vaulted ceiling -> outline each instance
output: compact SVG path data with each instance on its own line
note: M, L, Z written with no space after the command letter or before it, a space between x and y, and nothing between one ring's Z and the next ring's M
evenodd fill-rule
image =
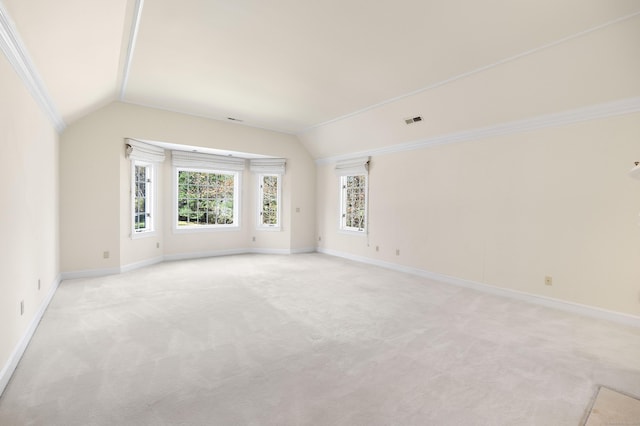
M640 0L384 0L376 1L354 0L57 0L0 0L0 5L13 22L21 41L63 121L68 124L104 105L116 100L218 119L235 118L248 125L294 133L446 81L555 42L640 11Z

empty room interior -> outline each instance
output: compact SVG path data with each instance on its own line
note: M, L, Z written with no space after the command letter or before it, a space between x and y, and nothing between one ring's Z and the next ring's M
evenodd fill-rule
M0 0L0 197L0 425L640 425L640 0L445 1L441 0L324 1L186 0Z

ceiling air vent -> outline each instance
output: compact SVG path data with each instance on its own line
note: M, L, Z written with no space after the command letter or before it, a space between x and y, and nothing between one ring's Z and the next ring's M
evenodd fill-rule
M407 125L412 124L418 122L420 122L424 119L420 116L414 116L416 117L408 118L407 118L404 120Z

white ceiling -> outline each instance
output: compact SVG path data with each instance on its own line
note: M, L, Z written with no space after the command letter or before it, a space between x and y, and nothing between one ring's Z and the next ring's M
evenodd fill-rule
M56 108L67 124L112 101L117 100L218 119L238 118L248 125L295 133L419 90L640 11L640 0L320 0L143 0L130 69L126 66L129 42L134 26L136 0L0 0L0 5L8 12Z

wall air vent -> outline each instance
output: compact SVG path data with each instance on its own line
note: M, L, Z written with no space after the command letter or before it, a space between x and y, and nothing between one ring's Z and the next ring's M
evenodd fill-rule
M414 116L416 117L407 118L404 120L407 125L412 124L418 122L420 122L424 119L420 116Z

